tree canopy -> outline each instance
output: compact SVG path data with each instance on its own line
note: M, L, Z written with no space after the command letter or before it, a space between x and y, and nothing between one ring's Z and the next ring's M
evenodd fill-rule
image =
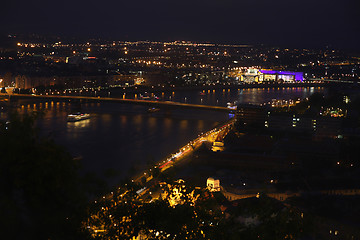
M20 114L14 112L9 114L7 120L0 121L0 201L2 234L9 236L13 239L74 239L78 237L84 207L86 203L86 198L82 193L77 165L69 153L49 139L40 137L34 126L35 119L40 115L36 113Z

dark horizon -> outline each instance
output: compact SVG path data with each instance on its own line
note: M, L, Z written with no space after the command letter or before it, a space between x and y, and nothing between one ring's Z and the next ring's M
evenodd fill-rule
M52 35L87 38L97 37L120 40L158 40L165 41L182 40L204 42L248 44L254 45L261 44L288 47L321 48L328 47L349 50L360 50L360 25L359 2L354 0L346 0L341 2L320 0L316 1L305 0L300 2L291 2L283 0L278 0L270 2L264 0L235 2L231 0L221 1L212 0L206 1L195 1L167 2L161 0L154 2L140 0L136 2L121 1L113 2L109 0L101 2L89 1L83 1L71 2L66 0L56 4L42 0L30 2L22 0L15 3L7 2L0 12L0 30L2 34L35 33L45 35Z
M128 36L115 38L110 36L91 35L85 36L86 35L68 34L59 34L59 35L47 33L30 33L24 32L20 33L14 32L4 34L0 35L0 47L15 47L17 40L29 41L33 40L34 42L35 37L39 39L48 40L52 39L55 41L61 41L65 43L82 43L98 41L116 41L123 42L127 41L132 42L140 41L159 42L168 42L183 41L195 43L207 43L219 45L242 45L252 47L278 48L283 49L306 49L318 51L319 50L332 50L341 51L347 53L360 54L360 48L356 48L349 46L345 47L340 45L328 44L322 45L306 44L282 43L267 43L263 42L255 43L230 41L222 40L216 41L191 39L173 38L162 39L146 38L131 38ZM9 38L9 36L15 37L17 38Z

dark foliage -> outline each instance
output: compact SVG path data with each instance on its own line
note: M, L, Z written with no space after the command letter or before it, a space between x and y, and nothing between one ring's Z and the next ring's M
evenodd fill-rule
M77 167L71 156L62 148L49 139L40 138L33 126L37 113L21 115L12 112L7 122L0 122L0 207L2 216L0 222L3 236L8 236L12 239L77 239L80 235L79 230L84 207L86 202L81 190Z

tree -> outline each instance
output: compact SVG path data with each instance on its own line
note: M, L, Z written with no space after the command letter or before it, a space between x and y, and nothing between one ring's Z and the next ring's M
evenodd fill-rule
M221 230L217 224L221 216L216 200L213 194L204 189L196 189L185 185L183 181L177 181L170 184L162 185L162 193L160 199L152 201L144 201L135 192L140 186L123 185L109 195L103 197L92 204L89 210L89 217L86 226L89 229L93 236L99 239L130 239L139 235L146 236L146 239L155 239L157 240L166 239L227 239L225 238L215 238L210 236L221 236Z
M8 121L0 121L0 207L2 215L0 222L3 236L9 236L13 239L67 239L78 238L80 234L80 226L86 201L85 197L82 193L78 173L78 168L69 153L49 139L41 138L34 127L34 122L38 114L34 113L21 115L15 112L9 114Z

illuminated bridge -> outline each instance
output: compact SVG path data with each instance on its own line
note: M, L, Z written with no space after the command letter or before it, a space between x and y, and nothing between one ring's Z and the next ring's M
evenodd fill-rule
M141 105L149 107L170 109L175 108L191 109L206 110L226 112L233 112L234 110L226 107L214 106L194 104L189 104L176 102L166 101L157 101L143 100L129 99L113 98L99 97L77 96L70 96L48 95L38 95L16 94L12 94L10 98L13 100L16 99L31 99L60 101L64 101L71 100L88 102L86 101L97 102L107 102L128 104L132 104Z

